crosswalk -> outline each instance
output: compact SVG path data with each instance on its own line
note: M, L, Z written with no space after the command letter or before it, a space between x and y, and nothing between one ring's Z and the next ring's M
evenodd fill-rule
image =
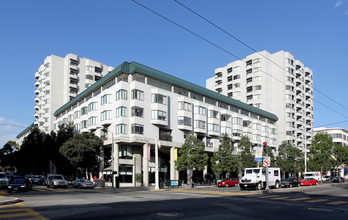
M299 197L286 195L276 194L253 194L237 192L223 192L215 191L187 190L178 190L172 189L174 190L168 190L167 192L188 193L192 193L213 194L217 195L234 196L242 196L256 198L260 199L281 200L295 202L304 202L310 204L323 204L332 206L339 205L345 205L348 209L348 200L331 200L322 198L320 199L313 198L306 196L301 196Z
M21 203L17 203L13 204L0 206L0 219L40 219L45 220L48 219L41 215L37 212L32 209Z

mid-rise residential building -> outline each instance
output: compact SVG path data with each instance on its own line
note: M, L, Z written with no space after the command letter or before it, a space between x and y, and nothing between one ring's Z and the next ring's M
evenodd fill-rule
M314 135L318 134L319 133L326 133L332 137L334 144L341 144L344 146L348 146L348 131L342 128L335 128L317 127L319 128L314 128ZM344 179L348 179L348 164L341 164L341 165L332 170L327 174L329 175L336 176L340 175L339 176L346 178Z
M326 133L330 135L333 139L333 142L336 144L342 144L343 146L347 146L348 144L348 131L342 128L335 128L317 127L319 128L314 128L314 135L316 135L318 133Z
M241 60L235 61L215 70L215 76L206 80L206 87L211 90L218 92L229 97L246 103L249 105L274 113L278 117L277 126L278 146L283 141L289 142L304 151L311 143L313 135L313 75L312 70L307 67L300 61L295 59L293 55L288 52L282 51L271 54L267 51L263 51L252 54Z
M64 57L65 58L53 55L46 57L43 64L39 68L35 75L36 80L35 85L36 86L35 93L36 94L35 101L36 102L34 115L36 119L34 125L38 126L43 132L49 132L52 130L53 120L53 113L64 104L78 95L79 93L87 88L100 79L113 69L113 68L99 62L90 59L78 57L77 55L69 54Z
M262 143L267 142L273 149L277 145L277 128L275 123L278 119L276 115L183 80L135 62L129 63L125 62L62 106L53 114L56 118L53 127L56 131L61 124L73 123L76 132L93 132L104 139L104 147L101 151L99 176L106 174L111 167L116 171L122 186L135 186L135 174L143 173L143 184L147 186L155 182L154 174L155 168L154 150L156 142L160 141L159 158L159 169L161 178L174 180L185 179L186 172L178 172L175 167L176 150L184 144L186 135L193 134L200 140L204 142L206 152L211 153L218 150L221 135L225 133L231 138L232 144L236 147L242 135L248 136L253 144L254 153L262 151ZM104 160L104 155L109 155L113 160ZM234 154L239 153L238 148ZM114 152L113 157L110 152Z

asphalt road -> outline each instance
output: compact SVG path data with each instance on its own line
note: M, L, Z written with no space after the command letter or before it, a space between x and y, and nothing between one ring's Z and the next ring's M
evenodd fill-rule
M24 202L0 207L0 218L19 219L32 218L65 219L201 219L302 219L346 219L348 215L348 184L326 184L321 186L303 187L265 191L241 191L236 187L225 188L209 187L186 188L152 191L140 188L102 189L89 190L71 189L49 189L42 187L36 187L32 192L12 194Z

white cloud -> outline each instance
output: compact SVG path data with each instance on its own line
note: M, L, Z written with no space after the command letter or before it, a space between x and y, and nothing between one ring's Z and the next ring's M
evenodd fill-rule
M344 15L347 16L348 16L348 0L338 0L335 5L334 7L336 8L341 7L345 8L344 9Z
M27 127L25 126L20 124L20 123L13 120L10 120L0 116L0 148L1 148L9 141L16 141L16 136Z

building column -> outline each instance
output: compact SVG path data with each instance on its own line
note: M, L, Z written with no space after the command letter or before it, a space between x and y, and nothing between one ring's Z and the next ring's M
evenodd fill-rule
M137 174L141 174L141 154L137 153L133 155L133 168L134 166L133 172L134 182L134 186L140 186L141 184L142 183L137 183L135 179L135 175Z
M143 183L144 187L148 187L149 185L149 165L148 156L150 149L150 145L148 144L144 144L143 147Z
M175 160L175 149L176 149L175 147L171 147L170 150L170 179L173 180L178 180L179 174L177 170L176 171Z
M113 167L114 171L117 171L117 173L114 177L114 182L116 178L115 179L116 175L118 178L119 174L119 146L118 144L114 144L113 160ZM115 181L114 183L115 185L113 186L116 186Z
M104 147L100 147L100 154L98 158L99 158L99 174L98 178L102 178L103 177L104 163L104 155L105 157L104 152Z

